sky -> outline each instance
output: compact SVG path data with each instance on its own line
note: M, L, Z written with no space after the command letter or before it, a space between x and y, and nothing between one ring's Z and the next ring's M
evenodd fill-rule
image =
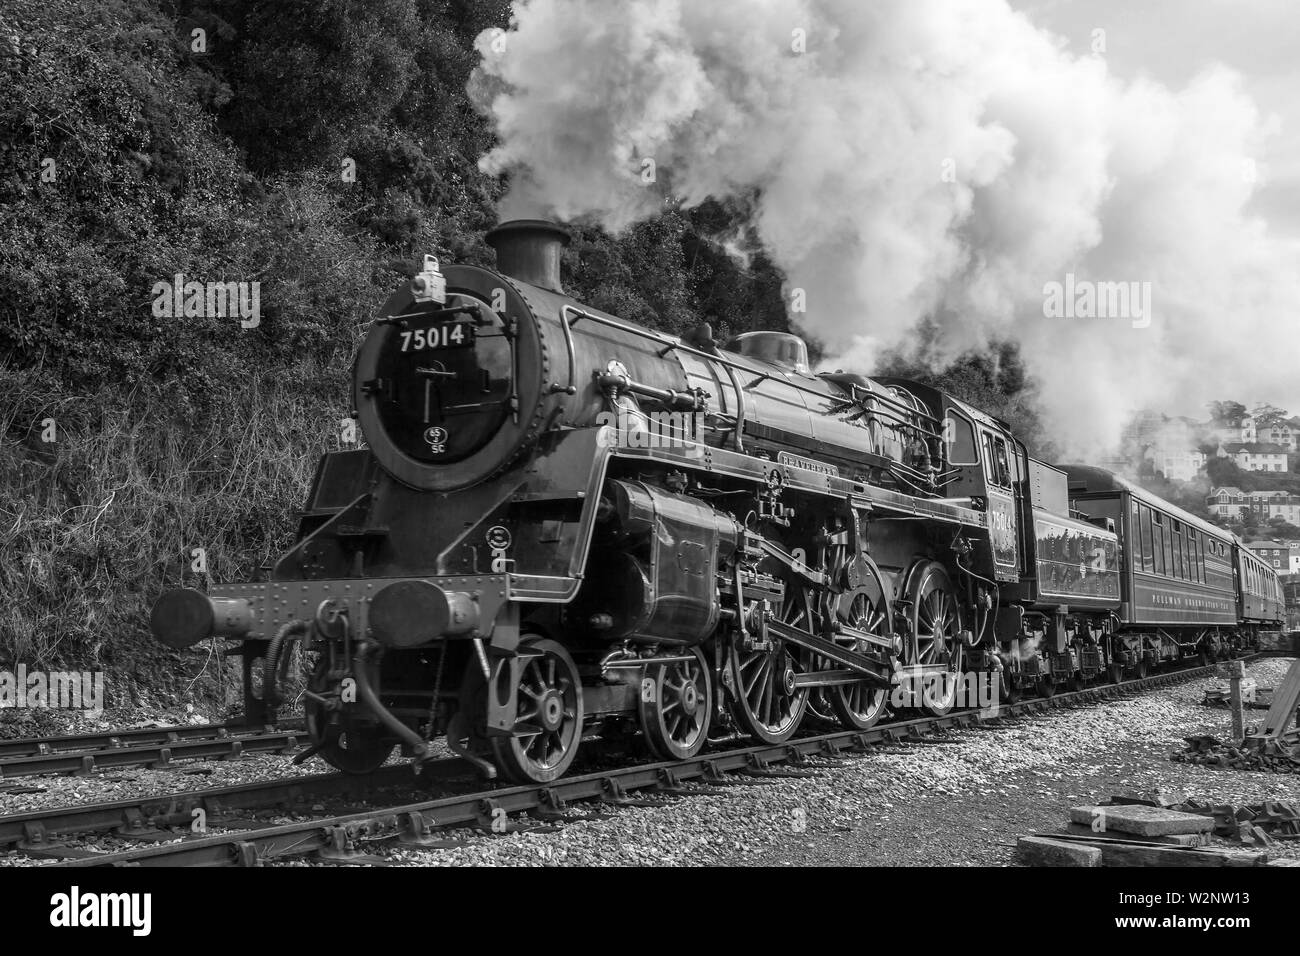
M1146 76L1171 88L1183 88L1195 75L1220 63L1239 73L1246 91L1273 127L1257 166L1260 182L1246 210L1265 221L1270 232L1279 236L1300 237L1300 55L1300 6L1291 0L1048 0L1011 0L1012 7L1028 16L1033 23L1058 35L1067 50L1078 55L1090 54L1094 29L1105 30L1105 56L1110 73L1126 81ZM1210 395L1208 385L1206 397L1234 398L1252 406L1262 401L1280 405L1300 415L1300 315L1292 327L1278 330L1278 343L1296 357L1296 386L1254 395ZM1242 349L1269 347L1260 341L1235 343ZM1159 410L1195 416L1197 410L1181 407ZM1224 347L1233 347L1231 336L1225 336Z
M1026 14L1035 24L1056 33L1072 53L1090 54L1093 29L1105 29L1107 67L1126 81L1146 75L1170 87L1181 88L1198 72L1220 62L1242 75L1246 90L1264 112L1276 118L1277 127L1259 164L1261 184L1250 206L1277 234L1300 236L1300 55L1300 6L1293 0L1012 0L1012 7ZM1293 405L1300 408L1300 387Z

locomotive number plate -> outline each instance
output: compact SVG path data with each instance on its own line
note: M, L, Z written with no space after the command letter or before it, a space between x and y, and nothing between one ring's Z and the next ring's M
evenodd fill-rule
M436 324L426 329L414 329L406 330L401 333L401 352L409 352L469 347L474 346L474 324L470 321L456 321Z

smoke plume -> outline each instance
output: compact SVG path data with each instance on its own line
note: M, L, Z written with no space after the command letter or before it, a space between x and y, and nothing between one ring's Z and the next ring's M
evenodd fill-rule
M823 344L831 366L869 371L883 349L902 344L922 316L938 321L947 358L997 337L1017 340L1041 388L1044 415L1059 444L1073 455L1094 455L1114 446L1126 415L1144 405L1195 414L1210 397L1288 395L1295 355L1267 344L1291 333L1300 311L1299 243L1277 238L1246 212L1270 126L1227 68L1210 67L1176 91L1145 79L1124 84L1108 73L1104 57L1070 55L1062 43L998 0L515 0L510 29L479 36L480 63L470 90L495 127L499 144L480 162L485 171L512 174L503 215L593 216L614 232L664 209L757 190L756 234L787 278L787 304L807 302L791 319ZM1150 285L1149 316L1046 317L1046 290L1053 282L1080 288L1088 283L1130 283Z

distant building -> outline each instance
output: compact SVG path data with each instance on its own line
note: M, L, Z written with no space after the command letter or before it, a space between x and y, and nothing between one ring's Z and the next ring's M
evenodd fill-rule
M1271 567L1281 573L1290 573L1292 549L1286 542L1269 540L1246 541L1244 546L1255 553Z
M1249 496L1239 488L1234 486L1225 486L1212 489L1211 495L1207 497L1207 504L1211 513L1225 519L1238 516L1243 507L1251 507L1252 503Z
M1300 496L1288 495L1284 493L1274 493L1275 497L1267 501L1264 516L1265 521L1275 518L1280 518L1290 524L1300 526Z
M1282 575L1297 575L1296 581L1300 581L1300 541L1291 540L1285 541L1271 539L1246 542L1245 546L1257 554Z
M1269 471L1281 472L1286 470L1287 462L1287 449L1279 445L1250 442L1246 443L1236 442L1220 443L1216 455L1221 458L1231 458L1241 470L1258 472Z
M1260 491L1246 492L1234 486L1214 488L1206 500L1209 511L1223 519L1240 518L1243 509L1253 512L1259 524L1264 527L1271 518L1280 518L1291 524L1300 526L1300 496L1290 495L1284 491Z
M1194 480L1199 472L1204 469L1207 459L1206 454L1194 449L1177 450L1169 447L1150 446L1144 452L1144 458L1151 461L1153 470L1161 473L1169 480L1186 482Z
M1198 447L1204 443L1204 427L1187 417L1171 417L1148 410L1136 414L1121 436L1123 453L1128 462L1127 466L1119 468L1111 467L1112 471L1129 474L1141 473L1149 469L1173 481L1193 481L1205 466L1207 457Z
M1260 442L1273 444L1285 448L1289 454L1296 452L1297 432L1296 428L1286 421L1280 421L1269 425L1257 427L1257 437Z
M1257 436L1254 417L1247 414L1242 416L1223 419L1214 419L1210 421L1208 430L1214 439L1223 444L1234 444L1253 443L1259 440Z

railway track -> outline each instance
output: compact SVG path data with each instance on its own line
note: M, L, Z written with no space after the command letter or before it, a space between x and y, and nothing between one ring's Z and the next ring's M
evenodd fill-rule
M301 721L288 721L278 726L252 727L241 724L147 728L58 737L0 740L0 780L48 774L89 773L97 770L145 765L164 767L179 759L234 758L246 753L271 751L293 753L305 735Z
M396 790L427 790L430 785L474 775L473 769L456 757L426 763L417 778L408 764L391 765L367 775L336 773L308 775L214 788L204 788L91 804L39 809L0 817L0 850L37 858L61 859L99 855L103 853L77 844L89 835L104 835L125 841L150 842L175 839L177 830L194 832L197 819L199 829L248 826L253 823L247 814L275 809L296 810L311 802L339 798L357 804L372 802L375 796Z
M572 812L569 804L589 801L616 806L644 805L772 778L809 776L820 772L810 764L818 758L840 759L868 755L883 746L928 742L947 731L996 727L1007 719L1084 706L1214 674L1217 666L1212 664L1001 705L993 710L889 722L864 731L838 731L800 738L776 745L761 744L705 753L687 760L624 766L561 779L549 784L497 788L391 805L305 821L187 837L171 842L155 842L112 853L93 852L54 864L64 866L251 866L308 855L335 862L375 860L361 849L392 839L403 847L430 848L449 845L448 830L468 826L499 833L520 828L511 815L530 814L548 824L572 822L591 815ZM231 797L202 791L184 795L221 804L222 799L253 801L278 787L303 786L305 780L321 781L307 786L347 789L339 774L231 788ZM20 848L30 837L16 837L26 820L0 817L0 842ZM121 819L125 806L81 808L82 819L69 814L67 821ZM185 820L186 807L166 809L157 821ZM62 811L39 811L48 830L48 817ZM409 780L410 770L404 766L382 770L404 771Z

